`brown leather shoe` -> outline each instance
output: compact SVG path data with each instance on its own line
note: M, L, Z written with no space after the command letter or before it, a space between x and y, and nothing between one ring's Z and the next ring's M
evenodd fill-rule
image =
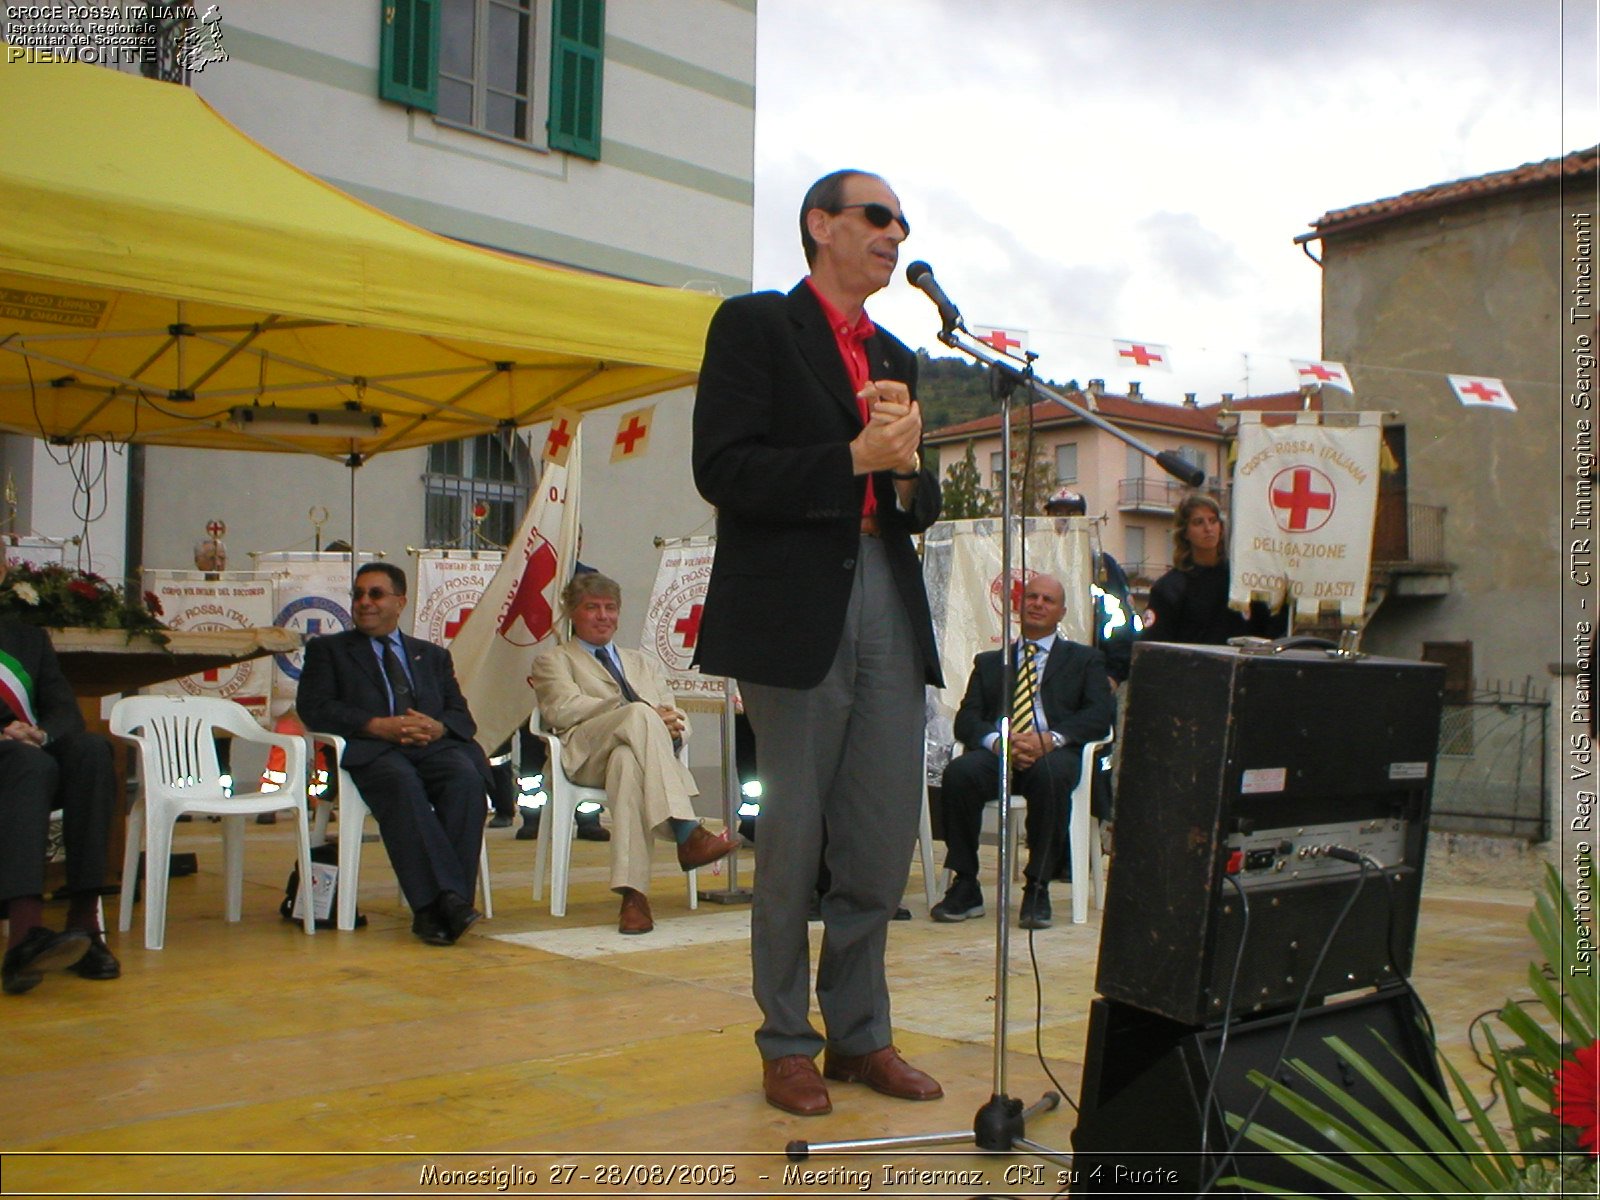
M644 934L653 930L653 919L647 896L643 893L633 889L623 889L618 928L620 934Z
M812 1058L801 1053L763 1061L763 1085L766 1101L775 1107L798 1116L815 1116L830 1113L832 1107L825 1083L819 1074Z
M921 1101L940 1099L943 1095L942 1088L931 1076L905 1062L894 1046L890 1045L862 1056L848 1056L836 1054L830 1049L825 1052L823 1073L828 1079L864 1083L879 1092L897 1098Z
M697 826L687 839L677 847L677 855L680 866L684 871L700 868L719 860L740 846L741 840L737 833L729 831L716 835L711 834L702 826Z

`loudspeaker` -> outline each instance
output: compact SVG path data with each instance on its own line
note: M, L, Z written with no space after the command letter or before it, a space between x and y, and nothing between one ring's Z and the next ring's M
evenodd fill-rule
M1114 837L1096 987L1105 996L1191 1026L1215 1025L1225 1017L1289 1008L1307 993L1315 998L1393 984L1410 973L1441 709L1443 670L1438 665L1372 657L1340 658L1319 650L1254 653L1219 647L1140 643L1127 682ZM1340 926L1314 979L1309 975L1341 911L1354 894L1355 904ZM1347 860L1362 855L1382 865L1379 871Z
M1102 999L1092 1002L1078 1127L1073 1131L1072 1195L1193 1195L1213 1176L1234 1135L1221 1114L1247 1115L1262 1093L1247 1073L1270 1071L1283 1049L1290 1021L1288 1014L1241 1021L1232 1028L1221 1058L1221 1029L1195 1029L1142 1010ZM1332 1035L1343 1039L1413 1103L1427 1107L1407 1065L1442 1094L1443 1088L1430 1043L1419 1024L1420 1009L1409 989L1396 988L1305 1011L1284 1059L1301 1059L1385 1119L1405 1127L1379 1093L1323 1041ZM1241 1148L1223 1173L1313 1194L1326 1188L1291 1160L1252 1148ZM1254 1122L1320 1151L1334 1146L1269 1098L1262 1102ZM1276 1077L1304 1095L1316 1095L1311 1085L1285 1066Z

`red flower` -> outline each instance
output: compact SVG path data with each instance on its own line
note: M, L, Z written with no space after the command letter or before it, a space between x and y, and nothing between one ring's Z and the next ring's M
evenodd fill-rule
M68 582L68 589L75 594L85 599L94 600L99 598L99 590L91 583L83 579L74 579Z
M146 609L154 615L159 617L164 615L164 609L158 596L154 593L146 590L143 594L143 598Z
M1563 1063L1556 1074L1556 1102L1552 1112L1562 1123L1579 1130L1579 1146L1600 1158L1600 1136L1596 1133L1600 1124L1600 1043L1592 1043L1576 1052L1574 1058Z

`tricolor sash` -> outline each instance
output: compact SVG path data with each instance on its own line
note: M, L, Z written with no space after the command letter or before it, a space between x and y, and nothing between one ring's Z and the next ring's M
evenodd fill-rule
M21 662L4 650L0 650L0 700L18 717L30 725L37 725L33 704L35 684L33 679Z

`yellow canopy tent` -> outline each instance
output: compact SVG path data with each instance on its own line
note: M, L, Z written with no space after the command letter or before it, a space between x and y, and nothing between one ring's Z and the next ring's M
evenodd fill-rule
M0 42L0 430L68 442L91 438L209 448L309 451L356 463L375 453L536 422L552 404L585 410L692 382L714 298L581 274L463 245L401 222L323 184L245 137L189 89L92 66L53 61Z

